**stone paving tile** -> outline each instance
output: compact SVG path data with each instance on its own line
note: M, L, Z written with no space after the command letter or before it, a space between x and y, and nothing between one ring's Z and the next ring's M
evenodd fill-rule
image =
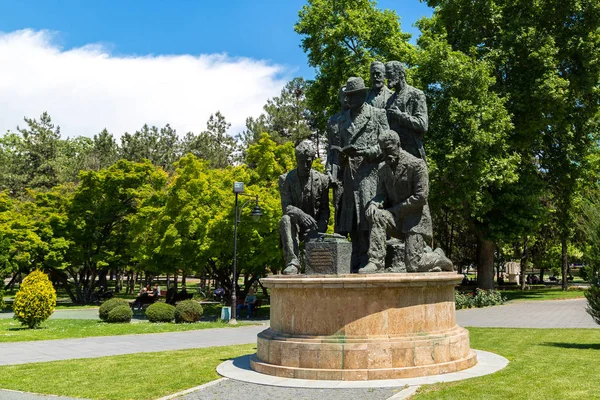
M457 310L456 314L457 322L460 326L470 327L540 328L600 328L593 320L585 310L587 302L585 299L571 299L567 300L535 301L509 303L504 305L484 308Z
M268 386L242 382L234 380L224 380L216 384L178 398L188 400L212 400L233 399L256 400L346 400L350 399L373 400L385 400L399 392L403 388L376 388L354 389L306 389L283 387Z
M29 393L25 393L21 392L5 390L0 389L0 400L79 400L72 398L66 397L62 397L50 395L45 395Z

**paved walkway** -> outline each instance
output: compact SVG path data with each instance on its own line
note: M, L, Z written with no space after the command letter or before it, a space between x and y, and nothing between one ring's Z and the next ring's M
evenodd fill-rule
M0 343L0 366L80 358L93 358L107 356L138 353L232 345L254 343L257 334L267 327L263 325L258 326L247 326L235 328L220 328L181 332L172 332L149 334L112 336L25 342L7 343Z
M495 327L518 328L600 328L586 311L587 299L571 299L567 300L537 301L528 301L509 303L505 305L492 307L460 310L456 311L457 323L461 326L470 327Z

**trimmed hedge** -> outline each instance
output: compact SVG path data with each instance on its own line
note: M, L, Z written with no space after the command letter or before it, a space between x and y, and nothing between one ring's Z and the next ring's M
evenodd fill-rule
M3 287L2 289L3 284L0 284L0 311L1 311L7 307L6 303L5 303L3 298L4 296L4 292Z
M462 294L458 292L455 292L455 309L459 309L470 308L474 307L479 308L490 306L499 305L503 304L505 300L501 293L499 291L491 290L484 290L477 288L474 296L469 294Z
M203 309L201 305L196 301L192 300L186 300L177 304L175 312L175 322L180 323L191 323L199 321L203 313Z
M106 321L110 323L127 323L131 321L133 314L133 312L129 306L130 305L120 305L108 311L108 316Z
M106 301L100 306L99 311L99 318L104 321L108 321L108 315L111 310L115 308L123 305L129 307L129 304L127 300L118 298L113 298Z
M170 322L174 320L175 316L175 312L176 308L172 305L160 302L158 302L149 306L146 311L145 314L147 318L150 322Z
M47 275L39 270L36 270L27 275L20 286L19 290L16 294L15 299L13 304L14 316L22 325L26 325L30 328L36 328L52 314L56 305L56 292Z

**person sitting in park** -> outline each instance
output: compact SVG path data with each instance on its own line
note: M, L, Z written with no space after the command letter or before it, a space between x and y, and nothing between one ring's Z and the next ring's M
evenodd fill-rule
M152 295L157 298L160 296L160 289L157 283L156 285L155 283L154 288L152 292Z
M139 294L134 303L134 307L137 307L138 310L141 309L144 304L148 304L148 298L150 297L148 292L146 288L142 288Z
M168 289L167 288L166 299L166 303L169 304L173 305L175 304L176 296L177 291L174 283L171 283Z
M254 291L253 289L249 289L248 294L246 295L244 303L239 303L237 306L237 315L241 317L241 313L242 307L247 307L247 314L246 319L250 318L251 313L252 309L255 304L257 300L256 296L254 295Z
M224 299L225 291L222 287L219 286L214 292L213 294L214 298L222 303Z

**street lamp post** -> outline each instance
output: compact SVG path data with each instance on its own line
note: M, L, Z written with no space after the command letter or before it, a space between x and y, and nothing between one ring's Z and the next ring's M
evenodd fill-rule
M259 195L251 195L243 193L244 191L244 186L243 182L234 182L234 186L233 191L235 195L234 229L234 243L233 266L232 292L231 297L231 302L232 306L231 313L230 324L237 324L237 298L236 294L237 280L237 228L240 222L240 217L241 211L252 199L247 200L239 207L238 197L239 195L251 197L255 199L255 206L251 213L251 215L255 220L260 218L263 214L263 213L258 204Z

